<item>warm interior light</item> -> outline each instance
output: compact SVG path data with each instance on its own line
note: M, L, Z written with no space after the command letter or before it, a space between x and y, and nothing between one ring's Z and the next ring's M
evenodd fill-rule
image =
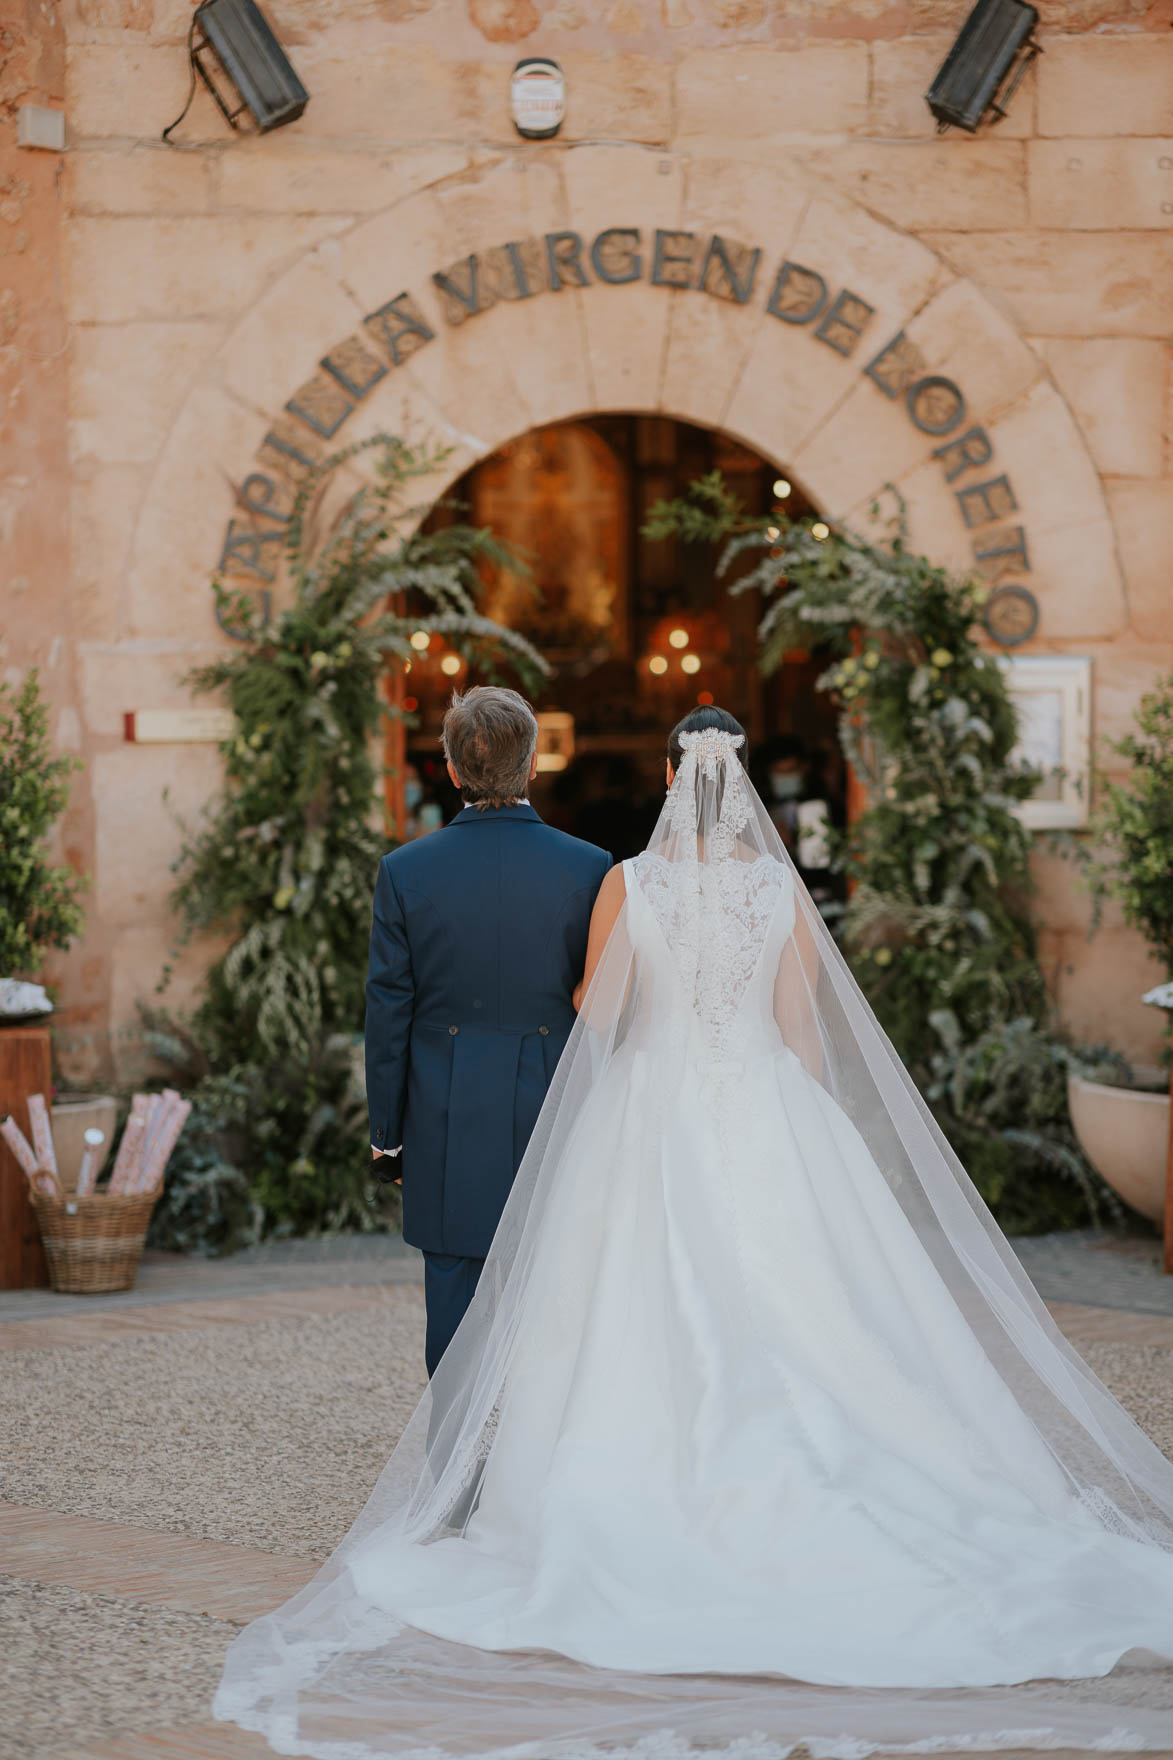
M710 706L714 703L714 698L712 693L708 691L701 691L697 697L697 702L699 706Z
M682 649L687 647L689 639L688 632L682 628L675 628L669 633L668 640L673 648Z
M819 541L825 540L829 535L830 527L822 521L813 523L810 529L813 537Z
M660 655L655 655L650 658L648 663L649 671L655 675L659 676L664 674L668 668L668 662L666 658Z
M449 676L455 676L461 670L461 661L458 655L450 654L443 657L440 663L441 671Z
M683 671L690 675L699 672L702 663L700 657L692 653L686 653L682 658L680 663Z
M404 698L402 707L408 713L413 713L419 708L418 699L413 696L408 696Z
M778 478L773 485L773 493L776 498L781 499L787 498L792 493L792 486L786 479Z
M429 648L431 637L427 631L417 630L411 635L410 640L412 647L419 652L424 652Z
M766 535L771 542L776 541L780 535L780 529L776 526L771 526L766 529Z

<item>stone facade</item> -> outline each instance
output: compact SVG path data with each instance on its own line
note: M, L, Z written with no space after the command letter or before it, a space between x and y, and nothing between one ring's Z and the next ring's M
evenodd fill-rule
M69 1074L87 1080L133 1044L136 999L150 997L172 936L166 901L179 833L167 807L191 816L215 785L213 748L126 743L125 713L188 703L181 674L222 646L207 579L224 556L245 585L261 586L270 524L233 501L250 474L270 480L244 500L288 492L273 434L317 456L338 413L337 444L405 421L452 444L445 481L530 426L595 410L658 411L728 431L783 466L828 515L862 520L882 484L899 485L920 547L960 567L1024 534L1042 621L1026 652L1092 656L1096 738L1123 732L1142 690L1173 663L1173 376L1173 9L1167 0L1075 0L1048 9L1043 51L997 130L938 138L922 96L965 13L964 0L881 8L869 0L429 0L271 0L267 11L312 97L301 120L264 138L232 135L202 87L170 147L158 138L187 97L184 0L68 0L51 16L30 3L7 25L0 205L6 275L0 307L6 422L0 482L4 669L42 668L60 741L86 759L63 835L70 859L94 874L86 936L50 973L61 985ZM1138 938L1110 916L1094 941L1068 865L1039 852L1043 947L1061 1014L1076 1032L1151 1057L1160 1021L1136 999L1155 974ZM553 54L567 75L567 121L555 142L522 143L508 118L509 73L519 53ZM30 101L65 107L67 152L17 151L14 112ZM375 313L395 301L432 333L413 353ZM906 393L923 377L946 379L965 396L964 418L931 386L912 416ZM940 453L977 429L983 469ZM582 239L581 273L556 270L564 234ZM199 975L195 952L180 962L177 1000ZM827 298L807 324L796 321L819 279Z

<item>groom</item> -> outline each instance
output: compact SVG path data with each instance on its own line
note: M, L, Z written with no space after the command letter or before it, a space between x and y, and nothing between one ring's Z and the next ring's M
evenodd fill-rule
M466 805L447 827L384 855L376 883L367 990L366 1073L372 1144L379 1178L403 1180L403 1237L425 1255L426 1369L432 1375L468 1306L514 1178L575 1017L571 995L583 971L592 906L611 859L607 852L545 826L526 794L537 769L537 723L529 704L514 690L479 686L453 698L442 729L449 774ZM394 1175L384 1172L383 1156L399 1157Z

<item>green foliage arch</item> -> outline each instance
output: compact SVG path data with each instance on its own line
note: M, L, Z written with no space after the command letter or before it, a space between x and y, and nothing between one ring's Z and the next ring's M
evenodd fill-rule
M1029 836L1015 810L1038 780L1014 758L1018 723L1001 668L975 637L987 588L975 579L957 579L910 548L900 500L885 544L822 521L790 522L779 512L748 516L717 472L694 482L685 498L653 507L644 531L649 538L675 536L715 547L715 571L733 594L761 593L760 664L769 673L793 650L814 651L827 659L817 685L836 699L842 747L866 791L867 802L841 841L837 859L851 884L836 934L869 1001L984 1195L1006 1228L1028 1230L1095 1218L1113 1202L1078 1150L1067 1115L1065 1082L1072 1051L1049 1029L1049 1007L1030 914ZM1031 1070L1029 1102L1015 1070Z
M200 933L217 932L229 944L208 970L202 997L190 1021L179 1025L156 1012L147 1019L153 1047L194 1091L198 1110L175 1159L154 1237L169 1244L225 1246L255 1231L301 1233L382 1226L387 1220L371 1178L365 1106L356 1078L356 1038L361 1032L372 892L378 861L389 846L377 797L382 773L374 753L387 718L398 714L380 692L387 667L412 659L411 635L420 629L443 636L485 676L506 665L528 686L548 672L542 657L519 635L482 617L476 606L482 562L525 575L525 561L485 531L459 522L431 532L420 529L421 510L407 500L411 484L442 466L448 449L381 436L327 458L301 485L285 542L290 603L267 619L248 596L215 588L222 619L238 637L237 649L191 675L197 692L220 694L234 715L233 733L223 742L224 785L199 824L184 828L173 897L183 942ZM358 451L371 454L375 475L325 533L318 531L324 490ZM211 1217L208 1236L200 1235L199 1215Z

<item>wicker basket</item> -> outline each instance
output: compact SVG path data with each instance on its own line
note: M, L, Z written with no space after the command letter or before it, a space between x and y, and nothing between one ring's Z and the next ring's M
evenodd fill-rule
M143 1195L67 1195L64 1200L34 1192L33 1198L54 1290L71 1293L98 1293L129 1289L134 1283L151 1214L159 1193Z

